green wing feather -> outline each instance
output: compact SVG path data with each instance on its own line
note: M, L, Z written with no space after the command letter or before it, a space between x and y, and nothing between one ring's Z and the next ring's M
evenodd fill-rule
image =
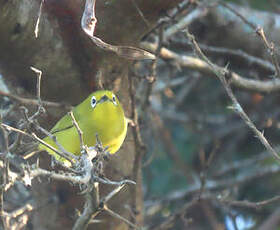
M60 132L73 127L72 119L71 118L69 114L67 114L62 118L61 118L51 130L50 132L53 134Z
M54 134L65 130L73 127L74 126L72 120L71 116L68 114L67 114L62 118L61 118L51 130L51 133ZM79 116L77 111L75 108L73 111L74 116L77 122L79 120Z
M59 133L70 129L74 127L71 116L68 114L65 115L65 116L61 118L51 130L51 134L58 135L58 136L62 133ZM61 157L57 154L45 146L41 144L39 145L39 149L45 150L47 151L57 159L55 160L57 160L69 166L72 165L67 160ZM45 137L43 140L54 147L57 148L55 144L49 137ZM77 121L79 116L75 108L73 111L73 113L75 118Z

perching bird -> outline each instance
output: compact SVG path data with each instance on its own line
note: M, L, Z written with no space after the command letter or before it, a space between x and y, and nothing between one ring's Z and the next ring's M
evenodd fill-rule
M105 90L101 90L92 93L80 104L73 109L73 114L79 126L83 133L83 138L84 144L88 146L88 147L95 146L96 142L96 134L104 147L107 147L109 152L113 154L119 150L125 138L127 131L127 121L121 104L113 92ZM51 134L55 136L58 143L62 145L64 149L76 155L81 155L80 140L79 135L70 115L68 114L61 118L51 130ZM59 161L68 165L70 162L57 154L46 146L42 144L40 144L38 149L45 150L52 155ZM46 137L42 140L44 141L57 149L59 149L53 140L49 137Z

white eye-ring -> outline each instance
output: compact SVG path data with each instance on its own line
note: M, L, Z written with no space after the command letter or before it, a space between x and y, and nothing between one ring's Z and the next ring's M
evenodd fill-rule
M116 96L114 94L112 98L114 105L117 105Z
M92 96L91 101L91 105L93 109L96 105L97 101L95 97L96 96Z

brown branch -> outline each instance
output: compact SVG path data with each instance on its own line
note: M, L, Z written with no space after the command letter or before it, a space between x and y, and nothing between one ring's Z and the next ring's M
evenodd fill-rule
M206 15L208 10L206 7L198 7L195 9L184 17L185 18L180 19L179 22L178 22L167 29L164 33L163 37L165 42L169 40L172 36L178 32L180 32L194 21Z
M137 228L137 226L133 224L129 221L123 217L117 214L111 210L107 207L107 202L112 199L115 195L119 193L122 188L127 184L125 181L120 181L118 187L117 187L101 200L99 198L99 186L97 182L94 183L93 191L88 191L85 196L86 200L83 212L79 217L76 222L73 228L73 230L84 230L98 214L104 210L108 212L111 215L123 221L129 225ZM114 213L114 215L111 214Z
M84 149L85 145L84 146L83 136L83 132L80 128L74 116L73 111L70 111L69 114L72 120L72 122L76 129L78 133L80 141L80 147L81 151Z
M102 210L103 209L99 208L99 184L97 183L95 183L92 191L86 193L85 196L85 203L84 207L83 212L79 217L75 223L73 227L73 230L83 230L87 228L87 227L90 223L90 221L94 219Z
M150 95L151 95L154 84L156 81L157 74L156 71L158 60L159 54L162 46L163 38L163 26L159 28L158 43L157 47L155 51L155 60L152 61L150 68L151 76L147 77L148 81L147 87L142 107L142 110L145 110L149 104Z
M140 228L134 224L129 221L125 218L118 214L113 211L114 210L109 209L107 205L104 205L104 210L110 215L118 219L119 219L124 222L129 226L137 230L141 230L141 228Z
M164 221L159 225L155 227L150 228L149 230L163 230L172 229L172 227L176 222L177 218L179 218L183 215L182 214L186 215L184 214L191 208L198 203L199 200L197 199L193 199L193 200L183 205L183 207L176 211L172 214Z
M264 146L272 155L276 160L280 161L280 157L278 154L272 147L265 137L263 133L259 131L250 119L241 106L238 102L231 89L228 82L226 80L226 76L232 76L227 69L228 68L222 68L212 63L204 54L201 50L192 34L190 34L188 30L186 30L186 34L191 43L195 53L203 60L208 64L212 71L219 79L225 88L228 95L232 101L233 103L233 107L232 107L234 110L243 120L253 132Z
M25 98L10 94L3 91L0 91L0 95L3 96L7 97L21 104L26 105L31 105L38 106L38 100ZM66 104L53 102L46 101L42 101L42 105L48 107L52 107L64 109L70 109L73 107L71 106Z
M135 157L134 159L132 172L133 172L132 178L139 184L133 188L132 195L133 199L131 203L132 203L132 208L137 211L140 215L136 215L133 221L133 223L137 222L137 221L141 222L142 220L141 210L139 209L142 209L141 205L142 199L142 186L141 182L142 178L141 179L142 171L141 173L142 167L142 159L144 155L146 152L146 147L144 143L143 142L140 131L138 114L136 103L134 83L134 78L128 76L129 87L128 92L129 90L129 94L131 106L131 117L130 115L133 124L132 129L132 133L134 142L135 152Z
M264 30L263 28L259 27L258 27L256 31L256 32L262 39L266 48L267 48L269 55L270 53L271 60L275 67L275 76L279 78L280 76L280 69L276 54L275 53L275 46L273 42L269 43L265 35Z
M278 91L280 90L280 79L275 79L263 81L252 79L247 78L234 72L229 71L225 69L224 70L229 76L230 74L231 84L237 87L254 91L260 92L264 92L268 93ZM204 61L198 58L190 56L184 55L180 55L168 49L163 47L160 53L160 57L166 60L170 60L175 61L175 63L182 67L202 72L207 74L204 76L213 76L213 72L210 66ZM146 42L141 42L141 46L153 52L156 50L156 44Z
M250 168L259 163L263 161L272 157L272 156L267 154L267 151L265 151L253 157L240 161L232 162L227 164L216 172L214 173L214 177L221 177L234 171L242 169L242 168L245 169L249 167L251 167ZM275 149L278 153L280 150L280 146L276 146Z
M264 45L267 49L267 50L270 55L271 60L275 67L275 76L279 78L280 78L280 69L279 65L275 52L275 48L274 43L270 43L266 37L263 27L257 26L253 23L248 20L242 15L229 5L221 1L220 0L220 4L231 11L231 12L237 16L246 24L253 29L256 33L261 39L262 40Z
M74 163L72 159L74 158L75 159L77 157L72 154L71 154L64 150L62 146L58 143L56 142L59 148L61 147L63 151L59 151L55 148L50 145L38 137L37 136L35 133L30 134L26 132L16 128L9 126L5 124L1 123L0 125L9 131L13 131L22 134L31 138L46 146L50 149L56 153L60 156L68 160L72 163ZM45 129L40 128L43 130ZM55 137L51 137L54 138L55 140ZM47 132L46 130L45 132Z
M132 3L136 9L138 13L142 19L145 23L148 29L150 27L150 23L149 22L145 17L143 13L139 7L138 6L138 5L135 0L131 0L132 2Z
M241 58L250 64L255 64L266 70L273 72L275 71L275 69L274 65L270 62L261 58L256 57L249 54L242 50L238 49L234 49L219 47L212 46L201 44L199 43L200 48L205 51L208 52L219 54L235 56Z
M44 5L44 0L41 0L40 6L38 14L38 18L37 19L34 31L35 37L36 38L38 38L39 30L39 25L42 11L43 3Z
M155 59L155 56L151 53L142 49L137 48L128 46L117 46L109 44L105 42L98 37L94 36L95 28L97 21L96 17L95 16L95 4L96 0L86 0L85 7L81 21L81 26L83 30L97 46L104 50L111 51L122 57L129 59L136 60Z
M280 201L280 197L279 195L272 198L265 200L257 202L253 202L245 200L240 201L236 201L228 200L221 198L223 199L218 199L218 201L226 205L234 207L245 208L249 208L258 210L262 208L263 208L268 205L273 204Z

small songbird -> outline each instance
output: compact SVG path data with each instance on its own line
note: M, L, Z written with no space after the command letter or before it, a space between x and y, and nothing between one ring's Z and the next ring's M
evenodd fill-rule
M89 147L95 146L96 142L96 134L105 149L105 146L112 155L117 152L123 143L127 132L127 121L122 106L114 93L106 90L101 90L92 93L81 103L73 109L73 114L79 126L83 133L83 143ZM65 116L61 118L51 130L50 133L55 136L58 143L63 146L64 149L76 155L81 155L80 138L77 130L73 123L72 118L68 113ZM52 155L59 161L69 166L70 162L56 153L45 145L40 144L38 149L45 150ZM50 137L46 137L42 140L57 149L59 149L54 141Z

